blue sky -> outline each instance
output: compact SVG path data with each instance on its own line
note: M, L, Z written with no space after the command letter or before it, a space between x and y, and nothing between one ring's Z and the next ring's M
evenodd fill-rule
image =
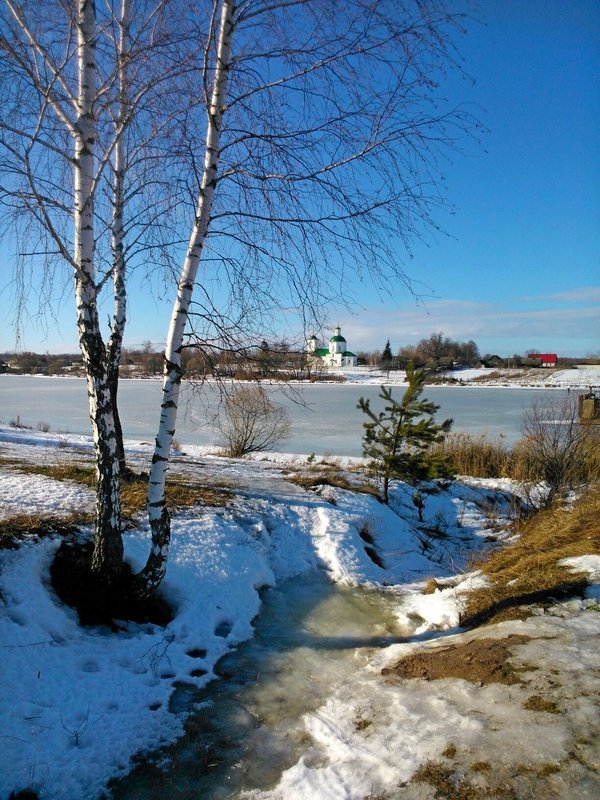
M382 298L361 288L361 304L351 314L340 305L328 314L332 324L339 322L352 350L381 349L389 337L394 350L439 330L456 339L474 339L483 351L507 355L533 349L574 356L600 352L600 18L600 2L588 0L481 0L471 30L459 46L466 70L476 83L456 78L444 89L448 96L469 102L488 130L481 147L469 144L467 154L457 156L444 168L448 197L455 206L455 214L442 213L438 220L448 234L415 245L412 258L406 260L406 270L420 296L416 299L401 288ZM38 351L61 352L77 350L73 305L68 282L52 291L57 320L29 321L20 347ZM148 339L159 347L168 325L171 298L159 285L136 286L130 301L130 319L126 345L132 347ZM0 313L6 322L0 331L0 352L16 348L12 326L14 298L10 285L11 266L5 255L0 262ZM293 338L301 333L292 326L286 333Z

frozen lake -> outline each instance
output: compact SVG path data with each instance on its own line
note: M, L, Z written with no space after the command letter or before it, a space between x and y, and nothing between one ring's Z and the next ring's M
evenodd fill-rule
M365 416L356 407L359 396L369 397L375 411L382 406L377 397L379 387L347 384L294 385L284 390L279 386L268 387L273 399L287 408L292 421L290 437L277 448L282 451L301 454L362 455L362 427ZM0 423L7 424L19 419L20 423L35 428L43 422L54 432L89 433L86 386L84 379L0 375ZM424 396L441 406L437 419L454 418L453 431L504 437L509 444L520 438L523 413L535 399L559 390L450 387L426 387ZM125 437L144 441L153 440L158 422L161 393L161 381L131 379L120 382L119 403ZM219 403L219 391L212 383L197 390L184 387L176 438L182 444L218 445L218 432L214 423ZM394 397L400 398L404 389L400 386L393 390Z

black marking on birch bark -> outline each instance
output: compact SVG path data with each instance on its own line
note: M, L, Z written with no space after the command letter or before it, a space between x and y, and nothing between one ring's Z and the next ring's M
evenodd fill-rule
M152 463L164 462L168 462L169 461L168 457L164 457L160 455L155 453L152 458Z
M175 377L182 374L182 370L181 366L177 363L168 359L165 356L165 366L169 373L174 373ZM179 348L175 353L180 353L181 351Z
M177 404L172 400L168 400L163 403L162 406L163 409L170 408L177 408Z

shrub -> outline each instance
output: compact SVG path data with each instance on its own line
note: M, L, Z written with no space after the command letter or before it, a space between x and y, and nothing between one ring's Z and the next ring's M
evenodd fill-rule
M289 417L284 408L273 403L264 389L259 384L240 388L226 398L217 421L218 428L225 442L225 454L231 457L240 457L248 453L267 450L288 436L290 425Z
M534 403L525 413L523 427L525 437L522 448L532 467L546 483L549 489L545 504L549 505L567 490L577 485L588 482L598 476L600 464L600 433L597 425L580 423L579 418L578 397L576 393L556 393Z

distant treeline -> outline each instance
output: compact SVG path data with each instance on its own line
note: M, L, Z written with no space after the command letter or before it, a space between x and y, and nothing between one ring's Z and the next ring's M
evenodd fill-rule
M189 377L216 377L238 379L272 378L282 380L336 380L336 372L325 368L302 348L285 341L271 342L264 340L259 344L233 347L229 346L197 345L186 347L182 355L184 369ZM472 339L465 342L451 339L440 332L435 332L415 345L404 345L394 352L388 338L382 351L361 351L357 353L359 365L391 371L405 369L409 362L433 372L481 366L498 368L533 367L540 365L533 352L504 356L488 353L481 355L477 344ZM0 371L19 374L62 375L83 374L81 354L40 354L32 352L7 353L0 354ZM141 377L161 374L163 364L163 353L155 349L149 341L139 348L122 350L121 377ZM559 353L556 367L563 368L579 364L600 364L599 354L578 358L561 357Z
M434 371L440 371L480 366L498 368L531 367L539 366L539 361L535 356L535 351L530 350L525 354L514 354L510 356L501 356L491 353L480 354L479 348L474 340L460 341L451 339L440 332L434 332L427 338L423 338L415 345L401 346L395 355L389 339L381 351L358 352L359 362L388 369L405 369L408 363L412 362L418 367ZM579 364L600 364L600 354L579 358L562 357L558 354L557 366L563 368Z

